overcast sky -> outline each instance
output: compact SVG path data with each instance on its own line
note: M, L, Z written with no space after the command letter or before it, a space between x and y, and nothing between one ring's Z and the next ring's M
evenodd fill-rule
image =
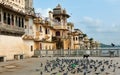
M68 14L72 16L67 20L74 23L75 24L75 28L79 28L82 31L87 34L90 39L91 37L98 41L102 43L109 44L114 43L120 45L120 0L34 0L34 7L36 11L36 12L40 12L43 17L47 17L48 15L48 11L53 9L54 8L59 4L61 4L62 7L66 9Z

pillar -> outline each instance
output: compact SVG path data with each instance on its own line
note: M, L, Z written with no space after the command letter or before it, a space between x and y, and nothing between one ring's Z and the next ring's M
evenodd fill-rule
M22 18L20 16L20 25L22 29Z
M14 21L14 25L15 27L16 23L15 20L16 22L15 16L16 15L13 15Z
M3 23L3 11L1 7L1 23Z
M1 7L0 10L0 21L1 23L1 18L2 16L1 11Z
M9 15L10 25L12 25L11 17L12 19L12 17L10 13L9 12L10 17Z

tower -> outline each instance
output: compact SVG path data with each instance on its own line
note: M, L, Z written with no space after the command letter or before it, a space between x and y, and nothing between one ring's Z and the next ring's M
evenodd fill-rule
M26 35L33 36L33 25L34 25L33 21L35 13L34 12L33 4L33 0L25 0L25 13L27 14L25 20L26 21L25 28L26 28L25 31Z
M67 18L71 17L67 14L67 13L65 9L62 8L60 4L59 3L56 7L56 8L53 9L53 16L54 20L58 22L59 24L59 25L63 26L67 26Z
M53 9L53 13L51 12L48 13L52 13L52 17L51 16L50 14L51 19L52 18L53 18L53 22L52 25L55 30L56 28L55 35L56 39L57 37L56 48L59 49L64 49L65 48L65 44L66 40L65 40L67 36L67 30L68 32L67 25L67 18L71 17L67 14L67 13L65 9L62 8L60 4L59 4Z
M34 0L25 0L25 9L26 13L32 15L30 14L34 14L33 1Z
M53 10L52 16L53 18L53 23L54 21L53 26L57 31L56 32L56 36L64 37L66 35L65 32L66 31L68 31L67 26L67 18L71 17L67 14L67 13L65 9L62 8L60 4L58 4Z

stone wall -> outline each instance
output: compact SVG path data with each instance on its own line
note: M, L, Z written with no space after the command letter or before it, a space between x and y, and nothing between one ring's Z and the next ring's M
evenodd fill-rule
M30 52L29 47L24 41L24 39L23 41L21 37L11 36L4 35L0 35L0 56L5 56L6 58L6 60L14 60L14 56L17 55L22 55L22 53L25 57L32 56L32 54Z

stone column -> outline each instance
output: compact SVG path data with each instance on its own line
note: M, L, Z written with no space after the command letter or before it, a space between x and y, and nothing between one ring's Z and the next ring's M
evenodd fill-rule
M14 27L16 25L15 20L16 22L15 18L15 15L13 15L14 23Z
M17 18L17 25L19 28L19 15Z
M3 23L3 12L2 7L0 10L1 10L0 14L1 12L1 23Z
M2 17L1 12L1 7L0 10L0 23L1 21L1 15Z
M8 13L6 13L6 20L5 21L7 25L8 23Z
M22 29L22 18L20 16L20 25Z
M10 13L10 24L12 27L12 15Z

